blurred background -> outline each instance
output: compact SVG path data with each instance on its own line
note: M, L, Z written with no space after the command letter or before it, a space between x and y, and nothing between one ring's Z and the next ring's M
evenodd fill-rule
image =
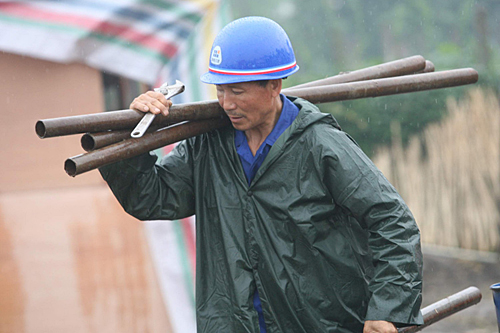
M230 20L249 15L267 16L282 25L292 41L300 71L283 82L286 87L418 54L433 62L437 71L471 67L479 72L479 83L469 86L325 104L320 106L322 111L332 113L396 187L411 208L421 229L424 253L424 307L474 284L484 293L482 302L428 328L424 332L496 332L497 324L489 285L500 281L500 2L496 0L443 0L439 1L353 0L278 1L210 0L174 1L159 0L125 1L67 0L63 1L2 1L0 9L0 332L195 332L194 296L195 252L194 220L140 222L125 214L95 170L71 179L63 170L64 159L82 153L78 135L40 140L33 129L37 120L123 109L141 92L178 79L186 84L186 92L173 100L177 103L215 99L213 87L199 83L199 76L206 71L211 43L216 33ZM157 152L160 156L172 149L168 147Z

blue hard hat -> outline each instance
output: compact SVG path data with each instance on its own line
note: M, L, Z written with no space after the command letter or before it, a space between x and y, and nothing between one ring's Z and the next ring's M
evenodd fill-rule
M296 72L299 68L296 62L291 43L286 33L280 25L269 19L262 17L246 17L234 21L225 26L216 37L212 46L209 63L209 71L201 76L201 82L212 84L223 84L284 78Z

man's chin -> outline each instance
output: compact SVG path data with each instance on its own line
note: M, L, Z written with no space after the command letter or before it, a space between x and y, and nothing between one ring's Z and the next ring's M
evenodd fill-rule
M230 118L233 127L236 129L243 131L247 129L248 126L246 125L249 125L244 123L243 118L238 118L237 120L231 119Z
M245 131L246 129L246 127L241 125L242 124L238 124L232 123L233 128L234 128L241 131Z

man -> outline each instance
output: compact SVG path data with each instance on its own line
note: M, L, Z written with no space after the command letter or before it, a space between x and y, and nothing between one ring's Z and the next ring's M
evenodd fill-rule
M419 231L409 210L395 190L347 134L342 131L331 115L321 113L313 104L301 99L281 95L282 79L298 70L291 44L284 30L273 21L259 17L249 17L233 21L219 33L213 44L208 72L201 77L202 81L216 85L218 99L233 126L192 138L181 143L156 166L156 157L148 154L101 168L101 173L126 211L139 219L177 219L197 214L197 248L196 303L198 332L339 332L397 332L395 326L421 324L421 260ZM130 107L141 111L168 114L170 103L160 93L148 92L135 99Z

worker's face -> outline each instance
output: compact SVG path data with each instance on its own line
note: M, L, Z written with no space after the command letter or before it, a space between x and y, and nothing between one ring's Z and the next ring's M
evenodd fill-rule
M270 80L264 87L254 82L248 82L229 84L217 85L217 95L219 103L230 119L234 128L242 131L253 130L270 122L274 122L277 107L281 111L281 105L279 97L281 89L281 80Z

